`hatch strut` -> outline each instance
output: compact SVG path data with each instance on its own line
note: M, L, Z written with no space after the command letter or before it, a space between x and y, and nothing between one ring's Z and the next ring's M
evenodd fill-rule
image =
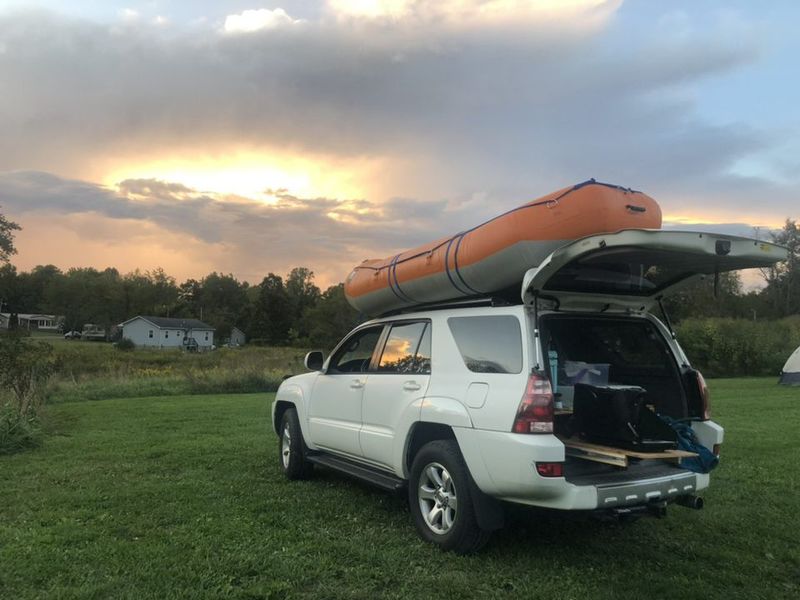
M538 302L539 296L538 291L534 291L534 298L533 306L534 314L534 339L535 361L536 361L535 368L536 372L540 371L541 367L540 348L539 340L540 336L539 327Z
M673 328L671 321L667 312L663 304L663 296L659 296L657 299L658 305L660 309L666 325L671 335L672 339L676 339L676 333Z

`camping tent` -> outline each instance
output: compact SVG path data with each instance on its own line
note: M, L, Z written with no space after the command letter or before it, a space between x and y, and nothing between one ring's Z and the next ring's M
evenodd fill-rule
M783 367L779 383L786 385L800 385L800 347L798 347L791 355Z

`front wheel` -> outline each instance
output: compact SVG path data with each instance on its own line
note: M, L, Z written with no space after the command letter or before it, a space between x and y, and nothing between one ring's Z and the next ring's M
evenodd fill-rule
M310 475L314 465L307 461L305 455L305 446L302 435L296 409L290 408L283 413L280 426L279 451L279 463L286 477L291 480L302 479L306 478Z
M445 550L465 554L477 551L489 540L490 533L481 529L478 525L470 492L469 473L456 442L452 440L438 440L426 444L418 453L413 461L409 482L409 502L417 530L421 537Z

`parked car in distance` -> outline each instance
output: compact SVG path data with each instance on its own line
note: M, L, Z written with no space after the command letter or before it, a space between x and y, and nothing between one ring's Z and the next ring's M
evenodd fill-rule
M597 405L603 395L636 397L635 406L664 426L655 413L689 425L703 451L719 456L724 430L710 419L708 392L701 375L693 369L668 325L650 312L669 289L690 278L775 262L786 256L780 247L743 238L680 232L631 230L586 238L560 248L525 276L518 304L481 298L387 315L362 324L343 339L326 360L320 351L306 355L307 373L284 380L272 405L272 425L279 438L279 466L290 480L308 477L316 466L331 468L390 490L406 489L415 526L422 538L446 550L466 553L478 550L504 522L504 502L571 511L593 511L615 516L664 515L670 503L701 509L703 500L695 494L709 487L710 473L685 468L685 455L666 447L648 447L645 438L627 437L633 417L611 404ZM596 416L588 424L577 419L579 406L588 404Z

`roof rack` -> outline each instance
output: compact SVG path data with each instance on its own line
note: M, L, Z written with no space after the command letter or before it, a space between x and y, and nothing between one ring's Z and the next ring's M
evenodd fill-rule
M414 312L441 310L453 308L464 308L486 306L510 306L514 304L506 298L495 296L472 296L461 299L454 299L432 303L418 304L397 309L380 314L377 318L382 318Z

